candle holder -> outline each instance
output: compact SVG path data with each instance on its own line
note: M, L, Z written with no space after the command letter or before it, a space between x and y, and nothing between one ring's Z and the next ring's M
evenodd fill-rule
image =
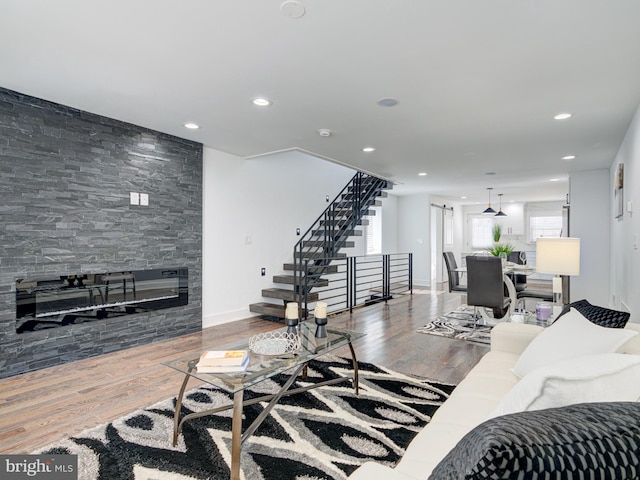
M291 302L287 304L285 312L285 323L287 326L287 333L292 334L298 334L298 322L299 324L298 316L299 310L297 302Z
M317 324L315 335L316 338L326 338L327 336L326 326L327 322L327 304L324 302L317 302L314 313L315 320L316 326Z

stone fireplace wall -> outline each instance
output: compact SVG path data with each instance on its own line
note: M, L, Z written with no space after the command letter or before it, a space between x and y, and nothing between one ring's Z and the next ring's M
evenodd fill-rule
M197 143L0 88L0 309L0 378L198 331L201 327L202 175L202 145ZM97 271L141 270L161 267L173 268L186 267L189 273L189 305L180 307L20 334L16 333L15 279ZM149 195L149 206L130 205L130 191Z

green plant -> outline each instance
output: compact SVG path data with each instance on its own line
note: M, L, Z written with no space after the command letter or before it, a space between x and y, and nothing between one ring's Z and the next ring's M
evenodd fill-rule
M497 223L493 225L492 234L493 232L493 239L496 244L500 241L502 230L502 225L498 223Z
M501 253L505 253L507 258L514 248L515 247L511 244L507 243L497 243L492 246L492 247L488 249L489 253L494 256L500 256Z

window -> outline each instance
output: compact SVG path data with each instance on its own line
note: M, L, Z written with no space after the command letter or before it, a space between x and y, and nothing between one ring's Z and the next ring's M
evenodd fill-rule
M560 237L561 235L563 223L562 216L548 215L544 216L530 216L529 221L529 242L535 242L538 237Z
M370 223L365 228L366 255L382 254L382 227L381 216L382 210L378 207L374 207L375 215L367 217Z
M477 216L471 216L471 248L490 248L493 244L493 218L479 215Z

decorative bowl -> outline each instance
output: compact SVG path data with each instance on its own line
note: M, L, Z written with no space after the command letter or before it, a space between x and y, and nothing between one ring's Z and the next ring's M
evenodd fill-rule
M265 332L252 336L249 341L249 348L254 354L262 355L277 356L296 353L300 349L301 345L299 334L277 331L275 332Z

